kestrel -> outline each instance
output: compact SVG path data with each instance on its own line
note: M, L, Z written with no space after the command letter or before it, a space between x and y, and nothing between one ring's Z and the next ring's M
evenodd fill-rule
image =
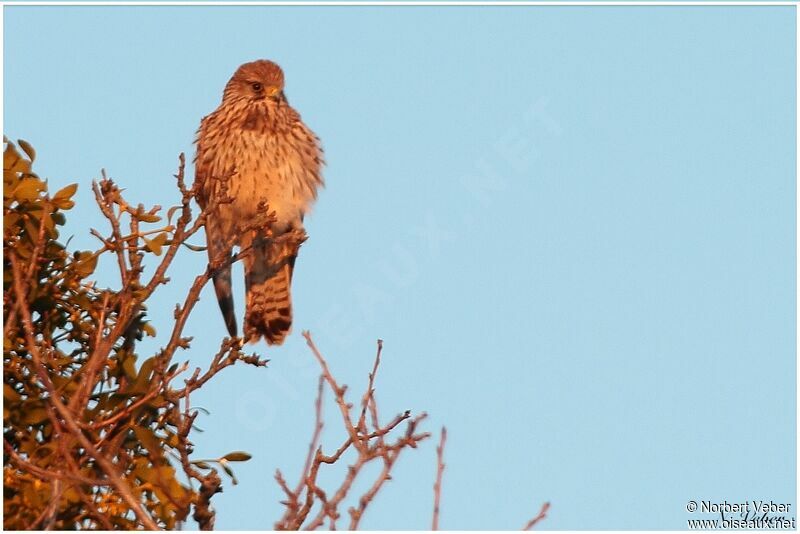
M244 336L248 342L256 342L263 336L269 345L281 345L289 332L292 320L290 287L297 251L297 242L292 246L286 238L291 233L302 233L304 216L310 209L323 182L321 174L322 152L318 138L302 121L300 115L289 104L284 94L284 76L280 66L268 60L258 60L240 66L225 87L221 104L214 112L203 118L196 138L195 179L198 189L198 201L206 216L205 226L210 264L222 265L212 274L215 290L225 323L231 336L238 336L231 285L231 266L223 263L230 258L234 245L249 251L244 258L246 297ZM266 226L243 232L241 227L264 218L264 211L274 212L274 220Z

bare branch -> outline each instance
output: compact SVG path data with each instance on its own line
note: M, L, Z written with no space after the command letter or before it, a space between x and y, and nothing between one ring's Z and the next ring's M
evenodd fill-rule
M447 435L447 431L445 427L442 427L440 438L440 442L436 449L437 457L437 469L436 480L434 486L434 505L432 523L432 530L439 530L439 524L440 504L442 481L443 474L445 467L443 456Z
M380 338L377 342L377 351L375 360L372 371L369 375L369 380L367 389L362 398L362 407L358 425L360 431L365 431L366 427L366 413L371 402L374 406L374 382L380 362L380 358L383 345L383 342ZM377 428L377 420L373 422Z
M275 526L276 530L300 529L315 530L326 524L333 530L340 516L339 509L347 498L356 480L366 465L374 461L380 461L383 466L380 473L365 494L358 499L357 505L349 508L350 522L349 529L356 529L369 506L385 483L392 479L391 472L401 451L406 448L416 448L419 442L429 437L429 433L416 433L416 427L426 417L424 413L412 418L408 411L397 416L385 426L379 426L374 395L374 384L380 362L382 342L378 342L378 349L366 392L362 395L360 408L356 413L358 424L353 426L352 406L345 398L346 386L340 386L332 374L326 360L316 347L308 332L304 332L304 336L322 371L318 387L315 428L303 473L304 481L293 490L287 484L279 470L276 474L276 479L287 498L283 503L286 507L284 515ZM321 410L322 388L325 383L332 390L349 436L341 446L330 456L324 454L318 444L322 425ZM319 487L317 479L321 466L336 464L351 447L358 454L354 462L349 466L341 483L330 495ZM386 436L403 421L407 422L406 431L391 443L386 443ZM366 423L366 414L368 410L372 415L374 429L368 430ZM311 459L311 451L316 451Z
M318 382L315 404L315 421L314 432L309 447L303 470L303 474L295 489L294 493L299 494L304 484L313 460L314 454L318 447L321 434L324 424L322 418L322 405L323 397L324 377L320 375Z
M303 335L306 340L308 345L321 367L322 373L334 394L338 406L339 406L346 429L351 438L354 445L360 449L363 447L357 433L358 429L354 426L349 412L350 407L345 400L344 396L347 388L346 386L339 386L335 379L331 373L326 361L317 348L313 341L309 332L305 331Z
M109 183L103 171L103 178L99 183L93 180L92 187L96 201L101 211L112 226L112 239L108 240L108 244L112 245L118 261L118 265L122 281L123 288L128 286L129 270L125 259L121 231L118 216L114 213L113 202L110 197Z
M542 506L537 516L532 519L523 527L522 531L527 531L532 530L537 523L546 518L547 513L550 507L550 502L545 502Z

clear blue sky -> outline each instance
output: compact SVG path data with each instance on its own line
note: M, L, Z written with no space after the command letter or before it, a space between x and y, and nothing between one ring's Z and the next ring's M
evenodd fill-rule
M214 457L241 448L255 457L237 470L241 483L216 498L220 529L269 528L280 511L278 488L272 479L276 466L296 479L311 430L317 369L298 333L310 328L340 380L362 390L378 336L387 342L377 393L385 417L406 409L430 412L429 429L449 428L441 522L446 529L519 529L546 499L553 503L544 529L685 529L687 500L770 500L795 504L795 463L795 12L793 7L519 7L515 8L263 7L5 7L5 134L30 141L39 151L38 171L56 188L76 180L81 186L67 232L77 247L94 246L87 228L102 226L88 187L103 167L127 189L128 199L167 206L176 201L172 178L179 151L190 153L198 120L217 106L225 83L238 64L261 57L277 60L286 71L288 98L324 141L327 187L306 227L311 237L301 252L294 281L295 331L285 347L265 352L272 360L269 370L237 369L226 373L194 400L213 412L199 421L198 456ZM433 441L400 459L396 475L363 520L366 528L428 529L436 462ZM208 362L225 330L210 288L186 329L196 340L188 355L196 365ZM185 250L150 314L164 326L206 258ZM342 434L330 401L325 446L336 447Z

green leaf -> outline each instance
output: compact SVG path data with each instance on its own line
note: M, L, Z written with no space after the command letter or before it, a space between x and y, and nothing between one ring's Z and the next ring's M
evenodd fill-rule
M57 192L52 198L53 204L57 207L65 210L73 207L74 203L71 199L77 190L79 184L70 184Z
M52 221L57 225L61 225L62 226L66 223L66 219L65 215L61 212L54 212L51 216ZM69 209L67 208L61 207L61 209Z
M8 403L9 402L14 402L19 400L20 396L18 392L12 387L8 384L3 384L4 396L4 402Z
M80 385L80 382L76 381L73 377L56 375L52 377L52 381L55 386L59 390L63 393L71 393L77 390Z
M15 189L13 193L14 197L19 200L34 200L39 197L39 193L45 189L44 183L35 178L26 178L21 180L19 184Z
M223 469L226 473L230 477L233 484L233 485L237 485L238 481L235 476L234 473L225 460L220 460L220 464Z
M165 430L166 434L164 441L167 445L173 448L176 448L181 444L177 434L168 430Z
M9 170L13 173L24 175L31 175L31 165L29 161L20 157L14 162L14 164Z
M155 457L159 457L161 454L161 441L151 429L137 426L133 428L133 430L136 437L143 446Z
M149 250L159 257L162 251L162 247L165 243L167 239L167 233L161 233L151 240L144 238L143 239L148 250Z
M33 425L40 423L44 421L48 418L47 410L43 407L38 407L31 409L25 409L25 410L21 418L22 422Z
M72 184L68 185L60 190L53 196L53 200L70 200L77 190L78 186L77 182Z
M3 224L4 232L8 232L11 231L12 227L16 226L20 220L21 216L19 213L10 212L12 213L5 214L3 218Z
M4 170L12 169L15 164L20 157L13 143L8 142L6 149L4 151Z
M81 251L74 254L75 261L73 264L73 268L78 276L85 278L93 273L97 265L99 256L98 256L91 252L87 251Z
M55 443L50 443L42 445L38 445L34 451L33 456L37 458L44 458L50 455L54 452L57 447Z
M149 383L156 357L151 357L143 362L135 381L135 382L129 389L130 392L142 393L146 390Z
M148 322L143 324L142 327L143 332L147 335L151 337L156 337L156 330L152 325L152 324Z
M135 363L136 357L132 355L128 355L122 363L122 368L124 373L128 378L130 380L135 380L137 376L135 368Z
M221 458L228 461L237 462L249 461L252 457L249 453L241 451L236 451L228 453Z
M20 147L21 147L28 157L31 162L35 161L36 154L34 149L29 143L21 139L17 141Z
M136 214L136 218L143 222L149 223L153 223L161 221L161 217L157 215L153 215L144 213Z

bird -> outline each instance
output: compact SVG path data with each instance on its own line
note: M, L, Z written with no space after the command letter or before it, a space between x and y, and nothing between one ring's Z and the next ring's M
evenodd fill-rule
M231 283L231 260L235 245L243 256L246 296L243 336L247 343L256 343L263 337L269 345L281 345L290 332L292 321L291 281L301 238L292 242L291 236L305 235L304 218L310 211L324 182L321 171L324 163L320 139L302 120L300 115L289 103L284 92L284 72L274 61L260 59L239 66L225 86L221 102L217 109L202 119L196 136L195 183L198 203L203 211L208 254L214 288L226 327L231 337L239 337Z

